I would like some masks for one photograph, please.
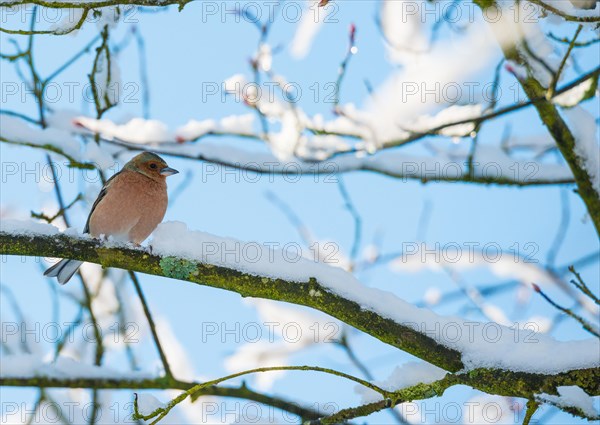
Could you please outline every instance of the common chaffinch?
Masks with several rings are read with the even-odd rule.
[[[143,152],[126,163],[122,170],[114,175],[105,183],[93,205],[87,220],[84,231],[94,237],[111,236],[118,241],[127,241],[139,244],[147,238],[162,220],[165,214],[168,201],[166,177],[178,173],[175,169],[169,167],[163,159],[151,152]],[[76,272],[83,262],[77,260],[63,259],[45,271],[44,276],[57,277],[59,284],[65,284]]]

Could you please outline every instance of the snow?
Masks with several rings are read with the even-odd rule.
[[[303,59],[309,53],[315,38],[322,27],[322,24],[327,20],[327,16],[336,9],[330,6],[321,8],[317,8],[318,0],[306,0],[307,7],[303,11],[302,18],[297,26],[295,34],[290,46],[290,52],[292,57],[296,59]]]
[[[471,398],[464,403],[463,412],[463,424],[493,425],[512,425],[518,423],[518,415],[523,406],[515,399],[510,397],[506,397],[484,394],[480,394]],[[531,423],[535,423],[535,417]]]
[[[255,59],[258,67],[261,71],[266,72],[270,72],[272,67],[272,63],[273,59],[271,46],[265,43],[261,43],[258,50],[257,55]]]
[[[211,119],[201,120],[190,120],[184,125],[173,131],[169,130],[168,126],[159,120],[134,118],[123,124],[118,124],[109,119],[97,119],[81,116],[76,118],[75,124],[93,133],[98,133],[104,140],[117,140],[132,144],[151,145],[164,145],[196,139],[209,133],[221,133],[243,135],[252,135],[255,117],[253,114],[243,114],[241,115],[228,115],[217,122]]]
[[[586,417],[591,418],[600,419],[600,415],[594,406],[594,400],[578,386],[561,386],[556,388],[560,396],[545,394],[539,394],[535,397],[540,401],[547,402],[560,407],[573,407],[582,411]]]
[[[483,267],[487,268],[498,277],[505,279],[517,279],[525,285],[535,282],[541,286],[554,286],[555,278],[538,263],[534,262],[530,259],[517,256],[517,252],[502,252],[496,249],[496,244],[485,244],[470,247],[457,245],[457,247],[443,245],[431,246],[411,244],[406,246],[405,253],[390,263],[390,267],[393,271],[414,273],[426,269],[442,272],[445,267],[461,271]],[[485,253],[488,247],[490,252]],[[431,254],[424,256],[426,252]]]
[[[409,130],[417,132],[422,131],[426,132],[432,129],[447,124],[464,120],[477,118],[481,116],[483,110],[482,105],[477,104],[473,105],[454,105],[444,109],[435,115],[431,116],[424,115],[417,118],[414,125]],[[442,129],[439,133],[445,136],[455,136],[462,137],[470,134],[475,128],[475,123],[466,123]]]
[[[163,141],[173,140],[174,138],[165,124],[157,120],[148,120],[140,118],[134,118],[123,124],[117,124],[108,119],[97,119],[81,116],[76,119],[76,124],[94,133],[98,133],[103,138],[110,140],[117,139],[131,143],[142,144],[157,143]]]
[[[442,293],[439,288],[435,287],[429,287],[425,292],[423,299],[426,304],[430,306],[432,306],[436,305],[441,301],[442,297]]]
[[[297,251],[277,249],[272,245],[241,241],[217,236],[198,231],[190,231],[184,223],[178,222],[161,223],[154,233],[151,243],[154,253],[163,256],[177,256],[191,260],[234,269],[253,275],[269,278],[279,278],[294,282],[306,282],[313,277],[329,291],[361,305],[363,309],[375,312],[383,317],[428,335],[439,343],[462,353],[462,358],[467,370],[484,367],[536,373],[557,373],[567,370],[600,366],[600,360],[597,354],[600,349],[600,342],[597,338],[573,341],[559,341],[547,335],[506,327],[493,322],[485,323],[466,321],[458,317],[440,316],[427,309],[417,307],[399,298],[391,292],[364,286],[350,273],[340,268],[300,256]],[[32,225],[24,224],[14,226],[9,223],[8,228],[12,234],[19,229],[32,233]],[[44,235],[49,233],[49,228],[43,227]],[[572,352],[577,352],[579,356],[573,356]]]
[[[389,59],[394,62],[403,63],[416,59],[417,55],[426,51],[428,47],[428,37],[425,32],[423,18],[425,11],[426,4],[424,1],[404,0],[384,0],[381,7],[380,14],[381,27],[386,40]]]
[[[321,114],[316,114],[310,121],[306,123],[307,128],[315,130],[360,137],[363,138],[371,137],[367,127],[358,124],[354,121],[350,119],[345,115],[340,116],[326,122],[324,118]],[[342,113],[351,115],[351,111],[353,108],[351,104],[347,104],[342,107]]]
[[[579,106],[573,108],[563,110],[563,114],[566,116],[570,123],[570,128],[575,139],[575,147],[574,151],[579,159],[581,165],[587,172],[591,179],[594,190],[600,195],[600,152],[598,131],[598,127],[593,116],[587,111]]]
[[[340,268],[297,257],[288,252],[261,245],[255,242],[246,243],[232,239],[224,238],[197,231],[189,231],[184,223],[170,222],[159,225],[151,242],[154,252],[163,255],[178,256],[219,266],[230,267],[250,274],[299,282],[306,282],[312,277],[329,290],[347,299],[355,301],[366,309],[431,336],[440,343],[463,353],[463,361],[468,369],[485,367],[544,373],[557,373],[568,369],[592,367],[600,365],[597,353],[600,348],[600,341],[596,339],[562,342],[545,335],[533,333],[527,330],[512,329],[495,323],[468,322],[456,317],[442,317],[426,309],[418,308],[400,299],[390,292],[363,286],[354,276]],[[580,354],[575,358],[571,353],[575,351]],[[551,357],[546,354],[553,353]]]
[[[273,153],[278,160],[283,161],[289,160],[293,158],[295,150],[301,136],[301,128],[295,113],[289,110],[284,113],[281,122],[281,128],[279,132],[270,133],[269,140],[270,146]]]
[[[559,95],[554,97],[552,100],[552,102],[558,105],[566,108],[570,108],[575,106],[579,104],[593,87],[594,85],[594,79],[590,78],[582,83]]]
[[[300,110],[283,109],[280,104],[260,102],[260,109],[276,115],[268,115],[281,123],[279,131],[271,131],[268,141],[272,154],[219,143],[185,143],[209,134],[260,137],[254,130],[256,114],[229,115],[221,119],[190,120],[173,131],[162,121],[135,118],[121,124],[108,119],[97,119],[80,116],[75,118],[72,111],[61,111],[49,116],[50,129],[35,128],[20,119],[8,116],[0,116],[1,135],[11,141],[43,145],[51,144],[80,161],[91,161],[104,170],[114,166],[117,146],[106,142],[85,144],[82,152],[80,142],[73,137],[78,133],[99,133],[104,140],[135,145],[148,145],[158,153],[189,156],[225,164],[247,164],[251,169],[272,172],[330,173],[333,169],[342,172],[357,170],[370,170],[399,177],[430,179],[459,179],[465,176],[469,150],[435,146],[435,155],[413,155],[397,150],[388,150],[365,156],[365,150],[372,153],[394,140],[379,140],[369,127],[369,116],[349,103],[342,108],[343,114],[328,122],[319,114],[310,119]],[[527,160],[517,161],[506,153],[503,147],[479,144],[474,159],[474,172],[477,177],[498,178],[524,183],[573,179],[570,169],[562,164],[544,163]],[[437,125],[480,115],[481,105],[449,106],[434,115],[418,115],[411,124],[414,131],[425,131]],[[441,132],[447,136],[462,136],[474,128],[471,123],[445,129]],[[331,135],[306,135],[305,129],[335,133]],[[408,132],[395,128],[395,136],[408,137]],[[358,143],[337,133],[360,138]],[[546,140],[537,149],[544,149],[551,144]],[[355,149],[357,153],[331,157]],[[510,142],[509,147],[515,147],[519,142]],[[314,161],[327,161],[318,164]]]
[[[520,55],[527,59],[527,70],[511,62],[510,65],[521,79],[530,72],[544,87],[549,87],[553,76],[540,61],[539,58],[543,58],[544,63],[551,69],[556,70],[560,63],[561,59],[539,24],[541,20],[541,8],[531,8],[531,4],[526,2],[516,3],[512,1],[503,0],[496,3],[500,19],[492,19],[488,22],[493,30],[499,42],[503,45],[504,49],[511,49],[517,46]],[[529,50],[535,52],[536,58],[532,57],[528,51],[523,47],[523,41],[527,44]]]
[[[244,114],[240,115],[230,115],[221,119],[219,123],[219,130],[223,132],[229,132],[241,134],[247,134],[252,133],[255,118],[255,114]]]
[[[97,167],[105,171],[116,165],[116,161],[115,160],[110,153],[106,151],[106,146],[102,147],[94,142],[88,142],[85,146],[85,151],[84,156],[87,160],[91,162]]]
[[[150,394],[144,393],[140,393],[142,394],[138,394],[137,400],[138,412],[143,416],[147,416],[158,409],[166,407],[166,404],[158,400],[157,398]]]
[[[50,236],[58,234],[58,229],[54,226],[50,224],[28,220],[7,219],[3,218],[0,222],[0,232],[4,232],[10,234],[44,235],[46,236]]]
[[[224,81],[223,85],[226,92],[231,93],[240,93],[244,87],[248,82],[243,74],[235,74]]]
[[[217,125],[215,121],[211,119],[208,119],[200,121],[191,119],[193,120],[188,121],[184,126],[180,127],[175,131],[177,140],[182,141],[190,140],[194,140],[207,134],[214,131],[216,129]]]
[[[77,24],[83,16],[84,9],[71,9],[69,14],[63,17],[60,22],[53,24],[49,27],[49,31],[55,32],[59,34],[63,34],[71,31]]]
[[[600,13],[600,4],[596,0],[595,7],[582,9],[583,8],[575,7],[571,1],[549,0],[545,0],[546,3],[550,5],[564,13],[568,15],[579,17],[598,17]],[[585,6],[589,7],[591,3],[591,0],[574,0],[574,2],[581,7]],[[594,25],[593,23],[590,25]]]
[[[374,92],[366,103],[365,112],[368,116],[367,121],[375,133],[378,140],[393,140],[403,137],[405,133],[404,129],[411,129],[415,119],[421,115],[432,114],[442,106],[449,104],[455,100],[449,89],[458,87],[461,93],[469,90],[463,83],[473,78],[490,65],[493,61],[497,61],[498,43],[485,23],[476,22],[466,27],[465,31],[461,33],[460,40],[441,40],[435,44],[427,54],[419,56],[419,60],[409,61],[399,70],[391,74]],[[469,62],[469,66],[463,65]]]
[[[45,129],[33,127],[23,120],[16,117],[0,114],[0,137],[15,142],[28,143],[41,146],[46,145],[52,145],[63,151],[66,154],[76,159],[80,159],[80,142],[75,139],[70,132],[56,128],[47,128]]]
[[[447,372],[442,369],[428,363],[422,362],[407,362],[400,366],[397,366],[388,378],[382,381],[375,381],[374,384],[383,389],[389,391],[395,391],[410,387],[419,384],[428,384],[439,380],[445,377]],[[366,387],[360,385],[355,387],[355,391],[362,396],[362,404],[371,403],[382,399],[380,394]]]
[[[37,376],[42,376],[47,378],[66,379],[72,378],[105,379],[125,379],[140,380],[153,378],[152,376],[142,372],[120,371],[114,370],[104,366],[98,366],[81,363],[71,358],[63,356],[59,356],[55,361],[51,362],[46,361],[40,356],[36,354],[26,354],[22,353],[17,355],[6,355],[0,356],[0,363],[2,367],[0,371],[1,378],[15,378]]]

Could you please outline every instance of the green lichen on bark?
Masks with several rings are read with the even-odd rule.
[[[195,263],[188,260],[175,257],[162,257],[159,263],[162,271],[166,277],[183,280],[187,278],[193,274],[197,271],[197,266]]]
[[[474,0],[474,3],[478,5],[480,8],[485,9],[491,7],[495,5],[495,0]]]

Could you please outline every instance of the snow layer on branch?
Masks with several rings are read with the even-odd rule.
[[[50,224],[38,222],[31,220],[2,219],[0,222],[0,231],[10,234],[26,234],[47,235],[49,236],[58,234],[59,230],[54,226]]]
[[[421,116],[416,119],[415,124],[409,129],[416,132],[427,132],[431,129],[450,123],[477,118],[481,116],[483,110],[482,105],[477,104],[473,105],[454,105],[442,110],[433,116]],[[475,124],[471,122],[444,128],[438,133],[445,136],[466,136],[475,129]]]
[[[566,108],[570,108],[576,106],[584,100],[594,92],[597,88],[597,82],[594,78],[590,78],[582,83],[559,95],[553,98],[553,103]]]
[[[298,253],[275,249],[270,245],[225,238],[198,231],[190,231],[184,223],[178,222],[161,223],[155,232],[151,243],[155,254],[166,256],[178,256],[191,260],[234,269],[250,274],[270,278],[278,278],[294,282],[306,282],[312,277],[328,290],[384,317],[429,336],[441,344],[461,352],[463,361],[467,369],[483,367],[542,373],[557,373],[567,370],[600,366],[600,360],[597,354],[600,349],[600,342],[597,338],[573,341],[558,341],[547,335],[507,327],[491,322],[487,323],[467,322],[460,318],[440,316],[430,310],[417,307],[399,298],[390,292],[364,286],[350,273],[342,269],[310,259],[299,257]],[[32,234],[32,227],[27,224],[21,224],[22,233]],[[18,233],[17,227],[8,225],[10,233]],[[50,233],[48,228],[44,227],[42,235]]]
[[[534,10],[536,16],[532,16],[531,4],[527,2],[516,3],[511,0],[502,0],[495,3],[498,9],[497,13],[500,19],[489,20],[490,25],[499,41],[506,49],[511,49],[518,45],[520,54],[527,58],[527,64],[533,75],[543,86],[549,87],[553,76],[545,66],[546,65],[555,71],[558,67],[561,59],[555,54],[553,46],[548,39],[538,23],[541,18],[540,13],[542,9]],[[520,76],[525,76],[526,72],[516,65],[512,64]],[[525,41],[529,49],[522,48]],[[535,57],[531,56],[530,52],[535,52]],[[541,63],[540,58],[545,62]]]
[[[450,103],[450,93],[458,87],[462,87],[461,93],[465,94],[468,90],[461,86],[462,82],[474,77],[497,58],[497,42],[486,26],[479,22],[468,26],[459,42],[452,40],[436,43],[428,54],[420,56],[418,61],[409,61],[401,69],[390,76],[373,94],[366,104],[366,111],[369,119],[368,123],[380,141],[397,139],[406,135],[404,129],[411,129],[415,119],[424,114],[431,114],[440,109],[441,105]],[[468,66],[464,65],[468,60]]]
[[[98,133],[103,138],[110,140],[117,139],[131,143],[144,144],[156,143],[165,141],[174,140],[174,136],[169,132],[167,126],[163,123],[157,120],[147,120],[140,118],[134,118],[124,124],[117,124],[108,119],[95,119],[81,116],[76,119],[76,124],[94,133]]]
[[[321,167],[326,172],[331,172],[333,167],[340,172],[363,169],[378,171],[387,174],[412,178],[452,180],[465,178],[469,150],[439,148],[435,156],[413,155],[392,149],[367,156],[363,152],[330,158],[335,154],[351,151],[353,147],[373,152],[378,148],[368,127],[359,124],[369,119],[367,115],[347,104],[343,116],[324,123],[323,117],[318,115],[310,119],[302,114],[296,115],[292,110],[284,111],[278,118],[281,123],[280,131],[272,132],[268,141],[271,153],[213,143],[173,143],[194,140],[208,134],[226,134],[236,136],[261,137],[253,132],[255,114],[231,115],[218,120],[193,120],[171,132],[163,122],[136,118],[121,126],[107,119],[99,120],[81,116],[74,121],[82,128],[100,134],[104,139],[151,146],[159,153],[183,155],[209,160],[223,164],[236,164],[260,171],[299,172],[313,173]],[[476,149],[473,164],[475,176],[492,180],[505,180],[523,183],[572,180],[572,174],[569,168],[560,164],[550,164],[524,160],[518,161],[508,155],[501,147],[481,144]],[[460,120],[474,118],[481,114],[481,105],[455,106],[444,109],[433,116],[420,116],[409,129],[415,131],[425,131],[439,125]],[[354,135],[361,138],[363,142],[353,143],[350,139],[335,135],[320,135],[308,136],[302,132],[305,127],[315,130]],[[443,129],[442,133],[447,136],[462,136],[474,129],[473,124],[467,123]],[[112,165],[112,157],[96,157],[104,152],[90,152],[92,146],[88,146],[87,156],[102,164]],[[403,130],[395,129],[396,134],[409,135]],[[314,161],[327,161],[319,165]]]
[[[292,110],[286,110],[281,120],[281,128],[279,132],[274,133],[270,133],[269,142],[273,154],[281,161],[291,160],[294,156],[294,152],[301,138],[301,128],[296,115]]]
[[[593,116],[589,112],[578,106],[574,108],[562,111],[572,125],[570,127],[575,139],[575,153],[579,159],[581,165],[587,172],[590,178],[595,191],[600,195],[600,151],[598,131],[598,127]]]
[[[191,120],[183,126],[171,132],[166,124],[157,120],[148,120],[140,118],[134,118],[123,124],[118,124],[108,119],[96,119],[82,116],[75,119],[76,125],[94,133],[98,133],[103,138],[109,140],[117,140],[129,143],[148,145],[155,145],[178,141],[193,140],[212,132],[226,133],[246,135],[251,134],[253,130],[255,116],[251,114],[243,114],[223,117],[218,123],[211,119],[199,121]]]
[[[359,137],[366,139],[371,136],[369,129],[348,118],[344,114],[326,122],[322,114],[315,114],[306,124],[307,127],[313,130]],[[351,104],[345,104],[342,108],[343,112],[352,115],[352,111],[357,109]]]
[[[329,13],[336,10],[333,6],[318,7],[319,0],[306,0],[306,7],[302,14],[302,18],[297,26],[295,34],[290,47],[291,56],[297,59],[302,59],[309,53],[315,38],[322,26],[323,22],[325,22]]]
[[[157,398],[150,394],[146,393],[142,393],[137,396],[138,412],[143,416],[147,416],[158,409],[166,407],[166,403],[161,402]]]
[[[157,153],[188,155],[192,157],[197,157],[223,164],[238,164],[253,170],[268,172],[329,173],[333,171],[342,172],[365,169],[406,178],[454,180],[463,178],[466,172],[468,152],[446,152],[441,149],[436,156],[426,155],[412,155],[399,150],[388,150],[369,155],[363,153],[339,155],[328,160],[332,151],[345,152],[352,147],[345,139],[335,136],[314,136],[307,140],[303,138],[295,151],[297,155],[307,160],[292,158],[283,161],[271,153],[215,143],[206,142],[190,144],[166,144],[157,149]],[[548,164],[525,160],[519,161],[509,157],[500,147],[479,144],[474,161],[475,176],[493,179],[503,179],[523,183],[530,183],[540,181],[566,181],[574,179],[568,166],[557,164]],[[311,162],[310,159],[324,161],[320,163]]]
[[[40,356],[36,354],[20,354],[18,355],[4,355],[0,357],[0,361],[2,365],[0,372],[1,378],[11,378],[39,376],[62,379],[67,378],[116,379],[140,379],[138,380],[153,378],[148,374],[140,372],[130,372],[118,371],[102,366],[97,366],[78,362],[68,357],[60,356],[53,362],[47,362]]]
[[[493,323],[466,322],[459,318],[439,316],[431,311],[416,307],[400,299],[390,292],[364,286],[351,274],[342,269],[305,258],[298,258],[296,253],[285,252],[254,242],[247,242],[215,236],[200,231],[189,231],[184,223],[170,222],[159,225],[152,240],[153,252],[163,255],[181,256],[188,259],[239,270],[250,274],[299,282],[306,282],[311,278],[316,278],[318,282],[336,294],[360,304],[364,309],[374,311],[383,316],[423,333],[427,333],[442,344],[461,351],[467,368],[486,367],[545,373],[556,373],[569,369],[591,367],[600,365],[597,354],[600,349],[600,342],[597,338],[580,341],[559,342],[548,336],[525,330],[512,329]],[[574,351],[579,353],[578,357],[571,356]],[[252,252],[252,256],[241,254],[245,252]],[[224,254],[233,252],[239,255]]]
[[[419,384],[428,384],[441,379],[448,373],[444,370],[428,363],[422,362],[408,362],[400,366],[396,367],[389,377],[382,381],[375,381],[374,384],[387,391],[395,391]],[[355,391],[362,396],[362,403],[368,403],[375,402],[381,399],[380,394],[366,387],[360,385],[355,387]]]
[[[54,23],[49,27],[49,31],[53,31],[59,33],[63,33],[72,31],[72,30],[83,16],[84,10],[83,8],[79,9],[70,9],[68,14],[63,17],[60,22]],[[77,31],[72,34],[76,35]]]
[[[194,140],[207,134],[214,131],[216,129],[217,125],[215,121],[211,119],[204,120],[200,121],[191,119],[188,123],[180,127],[175,131],[176,137],[179,141],[185,141]]]
[[[575,3],[581,7],[575,7],[572,1],[554,0],[544,0],[545,3],[551,6],[568,15],[579,17],[598,17],[600,13],[600,3],[596,0],[595,7],[583,9],[581,6],[593,4],[591,0],[575,0]],[[590,26],[596,25],[594,23],[590,23]]]
[[[383,0],[380,12],[380,24],[387,43],[388,56],[392,62],[403,63],[407,61],[414,60],[419,53],[425,52],[428,46],[428,38],[423,29],[423,14],[428,6],[426,2],[422,0],[418,1],[412,0]]]
[[[80,143],[73,137],[71,133],[65,130],[57,128],[47,128],[45,129],[33,127],[23,120],[19,118],[6,115],[0,113],[0,136],[10,141],[25,143],[42,146],[45,145],[51,145],[61,150],[66,154],[77,160],[81,158],[80,151]]]
[[[255,114],[245,114],[241,115],[232,115],[222,118],[219,123],[218,130],[223,132],[227,132],[239,134],[248,134],[252,133],[255,118]]]
[[[106,146],[101,147],[95,143],[86,143],[82,150],[81,144],[74,136],[83,130],[75,125],[73,119],[78,114],[68,110],[56,110],[46,118],[48,128],[35,127],[19,118],[0,114],[0,136],[11,142],[43,146],[45,145],[52,146],[78,162],[91,162],[104,170],[114,165],[115,161],[109,153],[114,150]]]
[[[508,155],[499,146],[485,145],[478,145],[474,157],[474,169],[477,176],[489,178],[506,178],[525,183],[530,182],[552,180],[567,180],[573,178],[572,173],[567,167],[560,164],[551,164],[541,163],[529,160],[518,161]]]
[[[318,114],[312,120],[302,115],[297,117],[289,110],[280,117],[282,124],[280,131],[272,134],[271,153],[213,143],[174,143],[197,139],[209,133],[259,137],[253,133],[255,114],[232,115],[219,120],[192,120],[172,132],[160,121],[135,118],[121,125],[107,119],[99,120],[87,117],[75,117],[71,111],[58,111],[48,117],[49,128],[43,129],[31,126],[22,119],[4,115],[0,116],[0,135],[10,141],[40,145],[52,145],[81,162],[92,161],[104,170],[115,164],[112,153],[116,147],[105,143],[86,143],[83,154],[74,134],[91,132],[100,134],[105,140],[152,146],[158,153],[197,157],[225,164],[240,164],[256,170],[313,173],[321,168],[323,172],[331,172],[333,167],[341,172],[353,170],[367,169],[397,176],[434,179],[460,179],[465,175],[468,152],[438,150],[435,156],[418,156],[390,150],[372,155],[349,154],[331,159],[332,154],[350,151],[354,146],[348,139],[333,135],[316,135],[309,137],[299,132],[302,127],[354,135],[363,139],[365,147],[371,135],[359,122],[366,118],[349,105],[345,112],[354,117],[341,116],[327,123]],[[477,177],[500,178],[521,182],[564,180],[573,179],[570,170],[562,165],[513,160],[499,146],[479,145],[475,155],[474,172]],[[425,127],[478,115],[480,106],[451,106],[433,117],[423,118],[421,126]],[[447,129],[447,135],[460,134],[472,128],[471,123]],[[316,164],[314,160],[327,162]]]
[[[600,415],[594,406],[594,400],[578,386],[562,386],[556,388],[560,396],[546,394],[544,393],[537,395],[536,398],[541,401],[550,403],[559,407],[572,407],[580,410],[586,417],[599,419]]]

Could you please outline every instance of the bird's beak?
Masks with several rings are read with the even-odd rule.
[[[170,176],[179,173],[179,171],[175,169],[169,167],[165,167],[160,170],[160,174],[164,176]]]

